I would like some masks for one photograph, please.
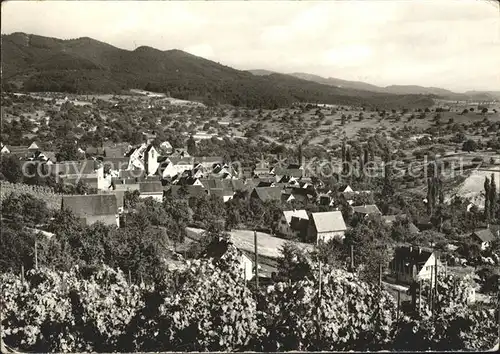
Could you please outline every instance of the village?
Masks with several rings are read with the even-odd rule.
[[[497,35],[498,3],[442,0],[416,3],[373,1],[118,2],[10,1],[2,4],[0,175],[0,353],[330,352],[498,351],[500,342],[500,107]]]

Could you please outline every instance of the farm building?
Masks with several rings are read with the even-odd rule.
[[[341,211],[331,211],[329,212],[322,212],[312,213],[311,216],[308,231],[308,239],[312,240],[327,242],[332,239],[338,239],[343,240],[345,232],[347,229]]]

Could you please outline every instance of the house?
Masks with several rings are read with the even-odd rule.
[[[298,178],[300,178],[304,176],[304,168],[301,166],[297,164],[290,164],[285,168],[279,167],[275,167],[275,168],[271,170],[271,173],[280,178],[284,176],[288,176]]]
[[[41,144],[35,141],[34,141],[29,145],[28,149],[30,152],[34,152],[38,150],[41,150],[42,149]]]
[[[210,244],[205,251],[201,256],[203,258],[211,258],[217,260],[223,259],[227,256],[230,251],[234,252],[238,255],[239,267],[241,271],[241,275],[246,281],[251,280],[254,276],[254,263],[250,257],[237,249],[231,242],[227,241],[221,241],[219,242]]]
[[[274,200],[279,201],[283,200],[282,199],[282,189],[278,187],[255,187],[250,195],[250,197],[259,199],[263,202]]]
[[[378,208],[375,204],[370,204],[372,205],[353,206],[352,208],[354,215],[357,215],[364,218],[368,216],[369,215],[382,215],[381,211]]]
[[[296,237],[300,231],[300,229],[294,229],[293,226],[301,225],[299,224],[301,223],[296,221],[292,226],[292,219],[293,217],[304,220],[310,220],[306,210],[302,209],[298,210],[293,210],[283,211],[280,219],[278,225],[278,232],[283,235],[287,236],[289,238]]]
[[[401,215],[385,215],[381,217],[381,220],[387,225],[391,225],[399,219],[405,219],[408,217],[404,214],[399,214]]]
[[[104,168],[101,162],[96,160],[83,160],[79,161],[69,161],[47,165],[46,166],[48,173],[60,178],[65,184],[76,184],[80,181],[89,185],[94,188],[103,190],[109,188],[109,183],[104,177]]]
[[[106,195],[112,194],[110,195],[115,195],[117,199],[117,205],[119,214],[123,213],[124,201],[125,190],[109,190],[107,191],[98,191],[98,194],[108,194]]]
[[[194,168],[194,164],[192,158],[181,158],[169,157],[160,163],[158,170],[160,175],[164,178],[173,177],[175,176],[191,170]]]
[[[130,158],[130,163],[128,169],[136,169],[145,170],[147,175],[152,175],[156,173],[158,169],[159,165],[158,160],[159,155],[157,151],[152,144],[146,144],[144,143],[132,149],[124,156]]]
[[[167,154],[168,155],[172,153],[173,152],[173,148],[169,141],[165,141],[161,143],[159,147],[161,153]]]
[[[188,174],[186,175],[179,176],[171,182],[173,183],[171,184],[182,186],[199,186],[203,187],[203,185],[199,178],[194,177]]]
[[[355,191],[348,185],[343,185],[339,187],[338,190],[341,193],[352,193]]]
[[[163,198],[164,189],[162,184],[161,181],[156,181],[154,182],[140,182],[139,185],[140,198],[147,198],[151,197],[156,200],[160,202],[164,199]]]
[[[210,195],[214,195],[219,197],[222,198],[223,202],[227,202],[232,199],[234,195],[234,191],[232,189],[224,188],[213,188],[208,190],[208,194]]]
[[[144,152],[144,168],[148,176],[152,176],[152,175],[156,174],[157,171],[159,166],[158,159],[159,155],[157,151],[152,144],[148,145]]]
[[[7,145],[3,146],[1,150],[2,154],[9,154],[17,157],[20,159],[27,159],[30,154],[30,152],[26,146],[12,146],[14,145],[6,146]]]
[[[410,246],[402,246],[395,249],[394,256],[389,265],[390,272],[390,276],[395,278],[396,281],[403,283],[410,284],[416,281],[428,281],[435,276],[435,266],[437,261],[438,272],[444,271],[444,267],[440,260],[432,249],[422,247]]]
[[[93,195],[82,195],[62,196],[61,209],[66,209],[70,211],[88,225],[92,224],[99,221],[107,225],[114,225],[119,226],[119,214],[117,196],[113,194],[95,194]]]
[[[172,158],[178,158],[180,159],[185,158],[189,158],[191,157],[187,150],[188,149],[180,148],[176,148],[169,157]]]
[[[308,231],[308,239],[312,240],[327,242],[332,239],[336,239],[343,240],[345,232],[347,228],[344,221],[342,213],[339,211],[331,211],[327,212],[322,212],[312,213],[311,216]]]
[[[322,193],[318,195],[318,199],[317,201],[319,205],[326,206],[334,206],[335,202],[334,198],[330,195],[330,194]]]
[[[480,244],[481,248],[483,251],[490,247],[491,243],[495,238],[499,238],[500,236],[497,230],[497,232],[496,236],[488,226],[488,228],[474,231],[471,235],[471,238],[476,242]]]
[[[165,195],[166,196],[174,198],[181,198],[202,197],[207,195],[208,193],[202,186],[194,185],[190,186],[190,185],[183,186],[177,185],[173,185],[164,187]]]
[[[56,163],[56,159],[55,152],[49,151],[42,151],[36,150],[33,154],[29,159],[29,160],[34,161],[39,161],[44,162],[48,164],[52,164]]]

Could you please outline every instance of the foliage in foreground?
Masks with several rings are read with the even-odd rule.
[[[40,352],[111,351],[156,351],[327,350],[409,350],[418,345],[420,350],[450,348],[457,349],[490,349],[493,345],[496,331],[495,314],[491,311],[471,307],[466,304],[467,285],[450,277],[440,282],[439,304],[436,316],[432,317],[425,302],[420,316],[409,314],[396,318],[396,302],[389,293],[379,290],[376,285],[360,281],[357,275],[326,266],[322,268],[321,306],[319,312],[319,270],[313,262],[309,275],[293,282],[276,283],[255,295],[240,276],[241,270],[236,262],[237,255],[234,251],[219,261],[208,259],[185,262],[176,270],[164,272],[163,280],[152,286],[128,284],[122,272],[105,266],[90,268],[74,268],[69,272],[60,272],[47,269],[29,270],[23,284],[19,276],[5,272],[1,277],[4,305],[2,309],[3,327],[2,338],[7,345],[23,350]]]

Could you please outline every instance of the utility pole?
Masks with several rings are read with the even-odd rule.
[[[397,304],[397,321],[399,321],[400,307],[400,296],[401,294],[399,289],[398,288]]]
[[[35,269],[38,270],[38,262],[37,245],[37,235],[35,235],[35,248],[34,252],[35,262]]]
[[[21,267],[21,283],[24,284],[24,272],[25,274],[24,268],[24,264],[22,264]]]
[[[354,271],[354,249],[353,245],[350,245],[350,250],[351,266],[351,271]]]
[[[438,296],[438,288],[437,290],[438,284],[438,258],[437,260],[438,255],[436,251],[434,251],[435,255],[434,257],[435,259],[435,266],[434,264],[435,272],[434,283],[433,310],[433,316],[437,306]]]
[[[422,300],[421,296],[422,284],[423,286],[422,280],[419,280],[419,306],[418,313],[420,316],[421,310],[421,304]]]
[[[382,265],[380,262],[379,267],[379,288],[382,289]]]
[[[322,263],[320,258],[319,263],[319,271],[318,298],[318,304],[317,308],[318,314],[318,333],[317,331],[318,338],[318,342],[320,341],[321,335],[321,305],[322,285]]]
[[[254,243],[255,261],[255,281],[257,292],[259,288],[258,269],[258,251],[257,236],[257,232],[258,231],[254,230]]]
[[[129,286],[130,285],[132,284],[131,276],[131,272],[129,268],[128,273]]]

